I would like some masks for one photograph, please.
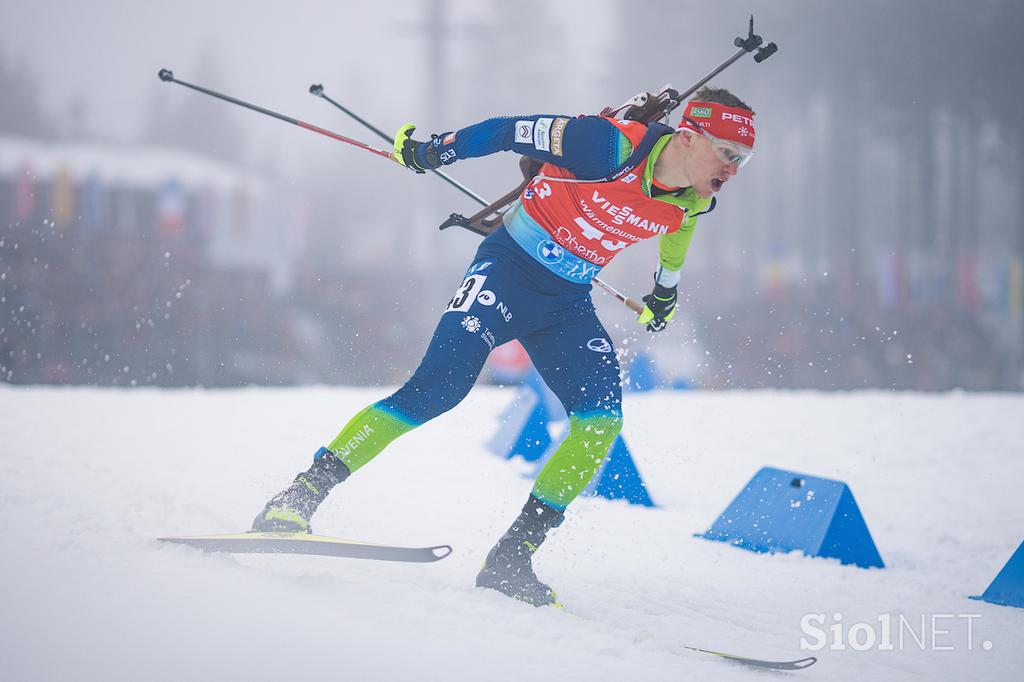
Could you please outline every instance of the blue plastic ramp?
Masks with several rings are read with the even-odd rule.
[[[707,531],[697,537],[730,543],[741,548],[763,553],[801,551],[810,556],[836,558],[844,564],[852,564],[866,568],[872,567],[883,568],[884,564],[851,491],[844,482],[768,467],[764,467],[757,473]]]
[[[1024,608],[1024,543],[1023,541],[982,595],[971,598],[996,604]]]

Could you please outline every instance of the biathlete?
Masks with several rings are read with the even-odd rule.
[[[594,116],[574,117],[546,115],[495,118],[421,142],[412,139],[413,125],[400,128],[394,143],[394,160],[419,173],[464,159],[510,150],[543,162],[542,169],[503,218],[503,225],[484,240],[437,326],[420,366],[399,390],[358,412],[329,444],[316,452],[312,466],[266,504],[253,523],[254,531],[310,532],[310,517],[332,489],[368,463],[396,438],[454,407],[469,393],[493,347],[518,339],[542,377],[563,404],[570,421],[570,433],[542,469],[520,514],[488,554],[475,583],[538,606],[557,603],[555,593],[534,574],[531,559],[551,529],[562,523],[565,509],[594,476],[622,426],[620,373],[613,342],[599,320],[591,299],[591,280],[624,248],[647,238],[659,237],[659,267],[638,322],[654,333],[663,330],[675,312],[680,271],[699,216],[714,209],[715,195],[752,156],[755,136],[752,109],[725,89],[703,88],[687,103],[679,128]]]

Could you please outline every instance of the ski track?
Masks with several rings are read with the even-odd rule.
[[[305,467],[316,447],[330,440],[354,411],[387,393],[386,389],[333,388],[209,390],[0,387],[0,506],[5,522],[1,575],[0,678],[7,680],[273,680],[302,678],[464,680],[776,680],[792,677],[810,680],[1024,680],[1024,611],[965,599],[984,590],[1024,536],[1021,396],[976,394],[749,392],[628,394],[625,437],[659,507],[652,509],[582,497],[536,558],[537,572],[557,589],[566,609],[536,609],[472,586],[486,551],[516,515],[529,492],[531,464],[503,461],[484,448],[512,391],[481,386],[456,410],[409,434],[331,495],[313,522],[319,534],[413,546],[450,543],[456,552],[437,564],[404,564],[307,557],[213,555],[153,541],[156,536],[244,531],[265,500]],[[845,480],[851,487],[888,567],[866,570],[796,555],[763,556],[691,537],[708,526],[762,465]],[[901,651],[800,651],[800,618],[812,612],[842,612],[844,624],[876,622],[879,614],[976,614],[973,651],[967,651],[959,621],[945,622],[956,651],[921,651],[912,641]],[[754,669],[685,649],[685,645],[777,660],[819,657],[812,669],[789,673]]]

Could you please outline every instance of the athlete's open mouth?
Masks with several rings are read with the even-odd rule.
[[[713,191],[718,192],[722,187],[725,181],[724,179],[718,178],[716,177],[711,179],[711,184]]]

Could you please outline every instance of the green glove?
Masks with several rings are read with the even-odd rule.
[[[645,306],[638,318],[638,323],[646,325],[647,330],[653,332],[660,332],[665,328],[676,312],[677,294],[677,286],[667,287],[661,285],[656,282],[652,293],[642,298]]]
[[[396,134],[394,141],[394,151],[392,157],[395,161],[419,174],[429,170],[438,168],[441,164],[438,152],[434,144],[419,142],[411,138],[416,125],[410,123],[401,127]]]

